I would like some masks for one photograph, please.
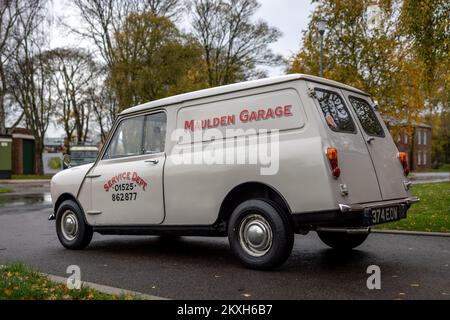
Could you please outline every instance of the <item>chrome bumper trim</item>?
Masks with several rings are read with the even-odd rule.
[[[367,208],[378,207],[393,205],[398,205],[405,204],[409,205],[420,202],[420,199],[417,197],[408,197],[408,198],[400,200],[381,202],[379,202],[371,204],[363,205],[359,204],[351,205],[343,204],[339,204],[339,208],[341,212],[341,213],[345,213],[358,212],[363,210]]]
[[[368,228],[331,228],[323,227],[320,227],[316,228],[317,233],[318,232],[334,232],[338,233],[357,234],[368,234],[371,232],[371,228],[367,227]]]
[[[411,198],[406,199],[407,204],[409,205],[420,202],[420,198],[416,197],[409,197]]]

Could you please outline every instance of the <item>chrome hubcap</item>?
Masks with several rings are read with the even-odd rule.
[[[273,236],[272,230],[269,223],[261,215],[257,214],[253,214],[246,217],[241,223],[239,228],[240,242],[241,246],[246,252],[252,256],[256,257],[260,257],[265,255],[269,251],[272,246]]]
[[[68,210],[64,212],[64,213],[61,220],[61,229],[64,236],[67,240],[71,241],[75,239],[77,237],[78,233],[78,221],[77,217],[74,212]]]

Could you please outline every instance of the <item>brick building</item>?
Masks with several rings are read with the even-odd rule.
[[[15,128],[12,133],[12,175],[26,175],[35,174],[35,139],[30,130],[22,128]]]
[[[426,171],[432,169],[432,127],[428,125],[420,123],[413,124],[413,126],[409,131],[407,124],[402,124],[393,126],[389,125],[391,133],[400,152],[406,152],[408,155],[409,166],[414,171]]]

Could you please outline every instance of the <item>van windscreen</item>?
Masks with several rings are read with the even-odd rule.
[[[350,102],[355,111],[360,122],[364,130],[367,134],[371,136],[384,137],[385,135],[382,127],[376,116],[376,115],[373,109],[368,103],[368,102],[362,99],[354,97],[349,97]]]
[[[317,100],[318,100],[321,109],[327,123],[331,130],[338,132],[345,132],[352,133],[356,132],[356,128],[348,110],[342,98],[336,93],[329,91],[318,89],[315,90]]]

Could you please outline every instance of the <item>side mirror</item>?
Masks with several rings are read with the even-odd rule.
[[[71,163],[71,159],[69,154],[64,154],[63,159],[63,168],[64,170],[70,168],[71,166],[70,161]]]

